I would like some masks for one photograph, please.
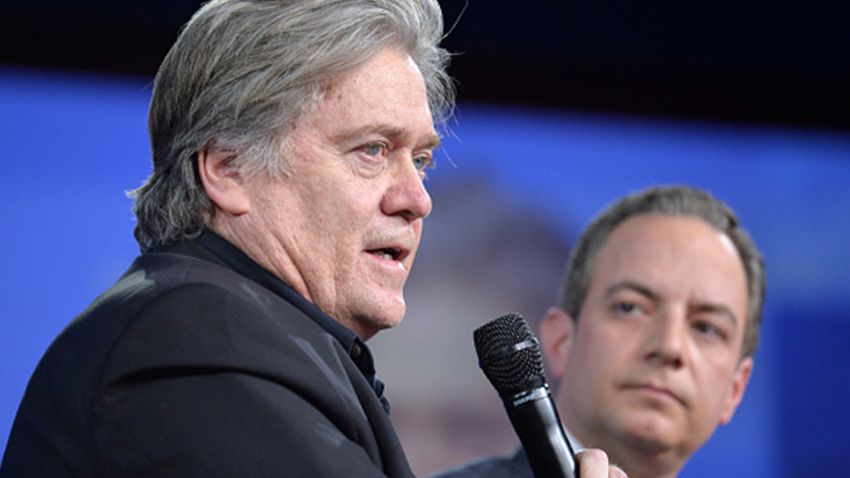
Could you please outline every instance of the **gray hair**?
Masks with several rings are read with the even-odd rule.
[[[138,222],[134,233],[143,251],[199,235],[215,211],[198,177],[196,153],[207,146],[233,154],[234,164],[248,174],[263,172],[272,176],[289,174],[286,131],[298,117],[316,106],[331,81],[340,74],[365,63],[384,48],[396,48],[409,54],[422,73],[434,122],[441,126],[450,117],[454,104],[454,86],[446,71],[450,53],[438,46],[443,36],[442,14],[437,0],[212,0],[201,8],[186,25],[156,74],[149,114],[149,125],[154,171],[141,187],[127,194],[135,199],[134,210]]]
[[[702,220],[727,236],[734,244],[741,260],[747,277],[748,313],[741,357],[751,356],[757,347],[765,292],[765,275],[762,255],[746,231],[740,227],[737,217],[729,207],[706,192],[683,186],[648,188],[620,199],[600,213],[583,232],[571,254],[561,294],[561,307],[577,321],[587,293],[596,257],[612,232],[619,224],[633,216],[643,214],[660,214],[678,216],[691,216]]]

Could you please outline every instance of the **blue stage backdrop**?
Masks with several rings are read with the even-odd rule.
[[[766,255],[769,285],[763,332],[752,385],[733,423],[722,428],[685,469],[684,477],[746,476],[752,478],[786,476],[844,476],[850,468],[850,406],[850,316],[850,133],[757,126],[509,109],[461,103],[428,183],[437,205],[431,224],[445,225],[450,212],[462,211],[470,217],[488,217],[511,211],[545,226],[552,240],[566,250],[579,229],[601,208],[624,193],[655,184],[686,183],[707,189],[733,206]],[[137,187],[151,169],[145,120],[151,80],[66,75],[53,72],[0,69],[0,143],[4,148],[0,186],[3,315],[0,328],[0,449],[4,449],[9,429],[30,373],[54,336],[122,273],[138,251],[131,234],[134,223],[125,191]],[[472,357],[470,331],[477,324],[493,318],[489,310],[474,311],[446,300],[441,307],[457,317],[428,316],[429,307],[411,290],[411,313],[398,330],[384,332],[375,341],[379,372],[389,384],[389,393],[401,415],[395,418],[416,472],[424,474],[485,452],[502,452],[514,440],[508,427],[489,449],[486,436],[474,429],[464,431],[475,451],[459,454],[439,449],[439,433],[428,443],[408,427],[417,413],[437,415],[429,423],[440,424],[439,396],[444,384],[426,382],[447,373],[431,370],[439,360],[452,360],[453,383],[483,383]],[[421,260],[473,251],[481,244],[444,239],[427,225]],[[461,389],[451,407],[490,406],[496,420],[505,421],[494,392],[482,399]],[[437,345],[442,357],[417,353],[423,334],[464,337]],[[463,230],[471,222],[455,215],[447,229]],[[462,192],[475,191],[484,198],[477,202]],[[430,293],[428,301],[440,303],[440,294]],[[410,287],[420,285],[415,271]],[[510,289],[493,292],[510,297]],[[537,248],[532,241],[518,248]],[[555,290],[558,284],[537,284]],[[414,344],[406,353],[400,344]]]

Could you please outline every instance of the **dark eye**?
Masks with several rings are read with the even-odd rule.
[[[613,305],[614,312],[620,315],[628,316],[637,314],[641,312],[640,307],[636,304],[632,302],[618,302]]]
[[[715,336],[724,340],[726,339],[727,335],[725,331],[710,322],[704,321],[698,321],[694,323],[693,328],[699,332],[703,334],[708,335]]]

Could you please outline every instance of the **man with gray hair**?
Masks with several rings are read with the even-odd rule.
[[[718,425],[728,423],[741,400],[753,369],[753,356],[758,340],[765,286],[762,256],[730,208],[707,193],[690,187],[651,188],[618,200],[593,220],[574,247],[567,269],[559,306],[549,308],[541,324],[541,341],[553,375],[560,382],[555,400],[562,420],[575,445],[601,448],[633,478],[670,478],[677,475],[691,455],[711,436]],[[509,456],[486,459],[439,475],[443,478],[512,478],[533,476],[526,457],[521,449]]]
[[[156,74],[149,118],[154,171],[144,184],[132,193],[137,221],[135,235],[143,252],[124,275],[61,333],[39,363],[19,408],[0,470],[2,477],[112,476],[247,477],[278,476],[411,476],[410,468],[387,415],[389,408],[365,341],[381,330],[398,324],[405,312],[403,288],[419,244],[423,221],[433,205],[422,183],[440,139],[434,125],[446,119],[453,106],[453,87],[445,70],[449,54],[437,45],[443,36],[442,14],[436,0],[211,0],[187,24]]]

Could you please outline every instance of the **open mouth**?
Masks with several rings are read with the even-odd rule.
[[[393,247],[387,247],[366,251],[369,253],[378,256],[378,257],[386,260],[399,261],[403,260],[407,256],[407,252],[401,249]]]

